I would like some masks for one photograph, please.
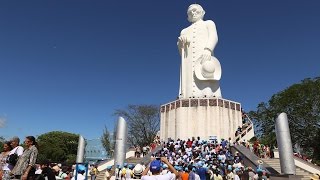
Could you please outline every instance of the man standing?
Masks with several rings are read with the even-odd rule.
[[[164,180],[171,180],[178,179],[179,175],[179,174],[175,169],[165,157],[161,157],[161,160],[155,159],[157,160],[153,160],[147,168],[143,171],[141,180],[155,180],[159,179]],[[171,172],[171,173],[160,175],[160,173],[162,169],[161,162],[162,162],[168,166],[168,168]],[[149,170],[150,170],[152,174],[151,176],[147,176],[147,174]]]
[[[79,180],[84,180],[87,178],[85,177],[86,167],[83,165],[78,165],[78,171],[76,179]],[[76,173],[71,179],[71,180],[75,180],[75,177]]]
[[[190,26],[182,30],[179,38],[178,39],[178,48],[182,58],[181,66],[180,83],[179,98],[193,98],[216,97],[221,97],[221,93],[220,89],[219,82],[221,75],[221,67],[219,61],[213,56],[213,52],[218,40],[215,23],[210,20],[204,21],[203,19],[205,12],[201,6],[197,4],[193,4],[189,6],[187,13],[188,15],[188,21],[192,23]]]
[[[19,137],[16,136],[14,137],[10,140],[11,144],[11,145],[13,149],[10,151],[9,156],[12,155],[16,154],[18,157],[22,155],[24,150],[24,148],[23,147],[19,145],[20,141]],[[8,166],[11,171],[14,167],[16,162],[12,164],[10,163],[9,162],[9,166]]]
[[[98,173],[97,165],[92,165],[91,168],[90,172],[91,178],[91,180],[95,180]]]

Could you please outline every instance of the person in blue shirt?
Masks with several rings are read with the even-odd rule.
[[[202,166],[205,164],[201,161],[200,161],[197,163],[198,167],[196,171],[196,172],[200,177],[201,180],[206,180],[206,174],[208,171],[208,169]]]

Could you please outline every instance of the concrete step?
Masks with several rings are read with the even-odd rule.
[[[106,171],[107,170],[102,170],[104,171],[100,171],[97,176],[96,179],[99,180],[97,179],[101,180],[104,179],[104,175]]]
[[[281,169],[280,160],[278,159],[262,159],[262,160],[273,168],[280,173],[281,173]],[[296,175],[300,175],[303,176],[302,180],[310,180],[310,178],[312,174],[296,166]]]
[[[311,178],[311,176],[304,176],[300,179],[303,180],[310,180]]]

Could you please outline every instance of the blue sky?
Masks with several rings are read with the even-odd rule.
[[[163,104],[175,99],[178,95],[180,59],[176,45],[177,38],[181,30],[189,25],[186,16],[186,8],[195,1],[178,0],[174,1],[170,0],[152,1],[148,0],[130,1],[46,0],[30,1],[2,0],[0,6],[0,118],[6,120],[5,126],[0,129],[0,136],[7,138],[17,135],[22,138],[27,135],[36,136],[49,131],[58,130],[81,134],[88,139],[100,137],[105,125],[111,130],[117,117],[111,116],[115,109],[123,108],[130,104]],[[272,95],[301,80],[308,77],[312,78],[320,75],[319,47],[320,39],[320,1],[316,0],[301,1],[281,0],[257,1],[253,0],[235,1],[208,1],[197,1],[206,11],[205,19],[211,19],[216,23],[219,39],[215,54],[222,66],[221,90],[224,98],[242,103],[244,110],[254,110],[259,102],[268,100]]]

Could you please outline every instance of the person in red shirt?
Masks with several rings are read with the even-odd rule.
[[[191,147],[192,146],[192,142],[189,138],[187,142],[187,147]]]

